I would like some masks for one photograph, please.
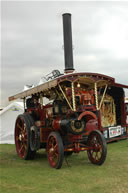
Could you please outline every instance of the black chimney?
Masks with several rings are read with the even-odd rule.
[[[71,21],[71,15],[70,13],[67,13],[63,14],[63,28],[64,44],[64,49],[65,65],[65,73],[73,72],[74,71],[73,64],[73,57],[72,42],[72,36]]]

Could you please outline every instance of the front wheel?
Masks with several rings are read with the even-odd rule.
[[[61,168],[63,162],[64,156],[64,149],[62,139],[59,133],[55,132],[51,132],[48,138],[47,145],[47,154],[49,163],[51,166],[52,167],[57,169]]]
[[[102,165],[104,162],[106,158],[107,152],[106,140],[105,139],[101,132],[98,130],[94,130],[96,131],[92,131],[88,137],[88,141],[87,142],[89,149],[87,152],[88,153],[88,157],[91,162],[92,163],[98,165]]]

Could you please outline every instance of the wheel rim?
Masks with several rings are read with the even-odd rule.
[[[102,158],[103,150],[103,148],[102,141],[100,137],[97,133],[93,133],[95,134],[92,134],[90,138],[88,140],[88,146],[92,148],[89,150],[88,149],[88,153],[89,159],[90,159],[92,163],[96,164],[100,162]]]
[[[19,157],[24,158],[27,152],[28,140],[26,125],[23,119],[20,118],[22,117],[19,117],[16,122],[15,133],[15,138],[16,150],[19,156]]]
[[[50,136],[50,137],[48,141],[47,152],[48,150],[48,158],[49,162],[52,167],[56,167],[57,164],[59,160],[59,152],[58,143],[55,137],[54,136]]]

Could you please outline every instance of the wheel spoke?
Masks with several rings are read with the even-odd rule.
[[[20,154],[21,153],[24,147],[24,145],[22,144],[20,149],[19,150]]]
[[[18,124],[20,123],[17,123],[17,127],[22,131],[23,131],[23,128]]]
[[[55,153],[58,149],[58,147],[57,143],[54,147],[54,148]]]
[[[23,131],[23,138],[26,138],[27,136],[27,132],[25,131]]]
[[[25,150],[27,150],[27,144],[25,142],[24,145]]]
[[[58,159],[58,153],[55,153],[55,155]]]
[[[21,141],[21,136],[19,135],[20,136],[16,136],[16,140],[19,141]]]
[[[97,154],[99,160],[101,158],[102,154],[103,153],[99,152]]]
[[[96,160],[99,160],[98,153],[97,151],[96,154]]]
[[[24,142],[27,142],[27,138],[24,138]]]

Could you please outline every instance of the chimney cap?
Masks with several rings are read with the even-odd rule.
[[[63,15],[70,15],[71,17],[71,13],[64,13],[61,15],[65,16]]]

